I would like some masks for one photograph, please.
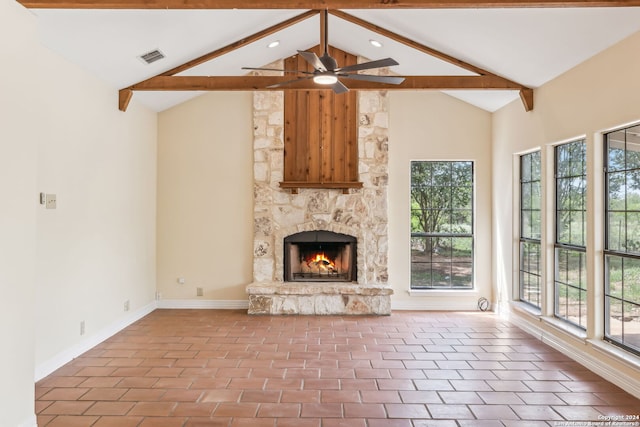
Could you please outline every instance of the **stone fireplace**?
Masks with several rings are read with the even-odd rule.
[[[254,281],[246,287],[249,298],[249,314],[391,314],[390,299],[392,292],[388,284],[387,261],[388,253],[387,218],[388,147],[388,101],[385,92],[362,92],[358,93],[359,126],[358,130],[359,172],[362,188],[349,190],[301,188],[298,192],[280,188],[279,184],[283,179],[283,94],[278,91],[255,91],[254,96]],[[316,240],[324,243],[318,252],[325,251],[325,257],[340,258],[336,266],[336,260],[308,260],[301,253],[311,249]],[[351,265],[348,276],[344,276],[346,261]],[[301,263],[309,266],[307,272]]]

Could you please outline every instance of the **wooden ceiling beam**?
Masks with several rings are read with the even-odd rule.
[[[525,108],[525,111],[529,112],[529,111],[533,110],[534,100],[534,93],[533,89],[521,89],[519,94]]]
[[[178,66],[153,77],[164,76],[171,76],[187,70],[212,60],[216,58],[280,31],[307,19],[319,13],[317,10],[310,10],[294,17],[267,28],[263,30],[214,51],[208,53]],[[132,95],[132,88],[142,84],[150,80],[148,79],[137,83],[127,88],[124,88],[119,91],[119,107],[120,111],[126,111]]]
[[[133,91],[130,89],[123,89],[119,91],[119,101],[118,99],[119,106],[119,110],[124,112],[127,109],[131,99],[133,95]]]
[[[174,75],[211,60],[317,14],[318,10],[311,10],[302,14],[193,60],[146,80],[120,90],[119,95],[119,110],[126,111],[134,90],[159,91],[236,91],[269,90],[268,86],[290,80],[292,76],[176,76]],[[526,111],[533,110],[533,90],[520,84],[496,75],[392,32],[340,11],[330,11],[336,16],[397,41],[426,54],[430,55],[480,75],[476,76],[407,76],[401,85],[388,85],[349,80],[349,87],[358,90],[456,89],[506,89],[519,91]],[[288,85],[286,89],[323,89],[309,81]],[[321,18],[321,37],[324,26]],[[280,88],[272,90],[284,90]]]
[[[319,13],[317,10],[311,10],[279,23],[254,34],[223,47],[165,72],[159,75],[174,75],[209,61],[252,43],[305,20]]]
[[[278,76],[174,76],[179,73],[209,61],[311,17],[320,11],[310,10],[301,14],[219,49],[119,91],[119,109],[125,112],[135,90],[159,91],[221,91],[225,90],[236,91],[269,90],[268,86],[290,80],[291,76],[282,77]],[[533,90],[527,87],[491,73],[485,70],[358,18],[338,10],[330,10],[333,15],[406,45],[420,52],[430,55],[479,75],[480,76],[408,76],[401,85],[389,85],[350,80],[348,86],[355,90],[374,90],[467,89],[499,89],[518,90],[526,111],[533,110]],[[297,90],[322,89],[309,80],[289,85],[285,88]],[[321,41],[326,30],[326,16],[321,14]],[[284,90],[279,88],[272,90]]]
[[[433,9],[452,8],[554,8],[579,7],[631,7],[640,6],[640,0],[511,0],[359,0],[315,0],[309,1],[295,0],[147,0],[16,0],[27,8],[84,9],[306,9],[400,9],[423,8]]]
[[[268,90],[295,90],[328,89],[314,83],[311,79],[276,88],[269,88],[269,86],[292,80],[294,76],[160,76],[152,78],[133,86],[129,89],[137,91],[245,91]],[[466,89],[523,90],[521,85],[511,83],[495,76],[405,76],[405,81],[399,85],[384,84],[344,78],[345,85],[354,90],[445,90]]]
[[[364,20],[339,10],[332,10],[329,13],[344,20],[379,34],[390,39],[405,45],[413,49],[444,61],[482,76],[490,77],[498,81],[502,81],[503,85],[518,87],[520,91],[520,95],[526,111],[531,111],[533,108],[533,90],[525,86],[494,74],[488,71],[451,56],[393,32]]]
[[[374,32],[405,45],[417,51],[421,52],[480,75],[493,75],[490,72],[434,49],[381,27],[359,18],[344,12],[335,10],[330,12],[332,15]]]

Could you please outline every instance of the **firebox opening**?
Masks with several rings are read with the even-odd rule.
[[[292,249],[293,253],[297,253],[298,256],[292,259],[293,281],[318,279],[345,280],[349,279],[349,273],[350,252],[348,244],[316,243],[309,244],[303,243],[297,243]],[[297,269],[293,264],[299,259],[299,266]]]
[[[289,236],[284,241],[284,281],[346,281],[350,282],[356,280],[356,241],[354,237],[326,231],[313,231],[299,233]]]

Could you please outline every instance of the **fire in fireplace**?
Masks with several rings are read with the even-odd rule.
[[[356,245],[356,238],[348,235],[326,231],[308,231],[290,235],[284,239],[284,281],[342,281],[349,282],[357,280]]]

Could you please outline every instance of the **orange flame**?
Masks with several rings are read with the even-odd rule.
[[[318,253],[313,256],[307,259],[307,264],[310,268],[313,265],[323,269],[330,270],[335,270],[335,263],[328,258],[326,256],[324,253]]]

